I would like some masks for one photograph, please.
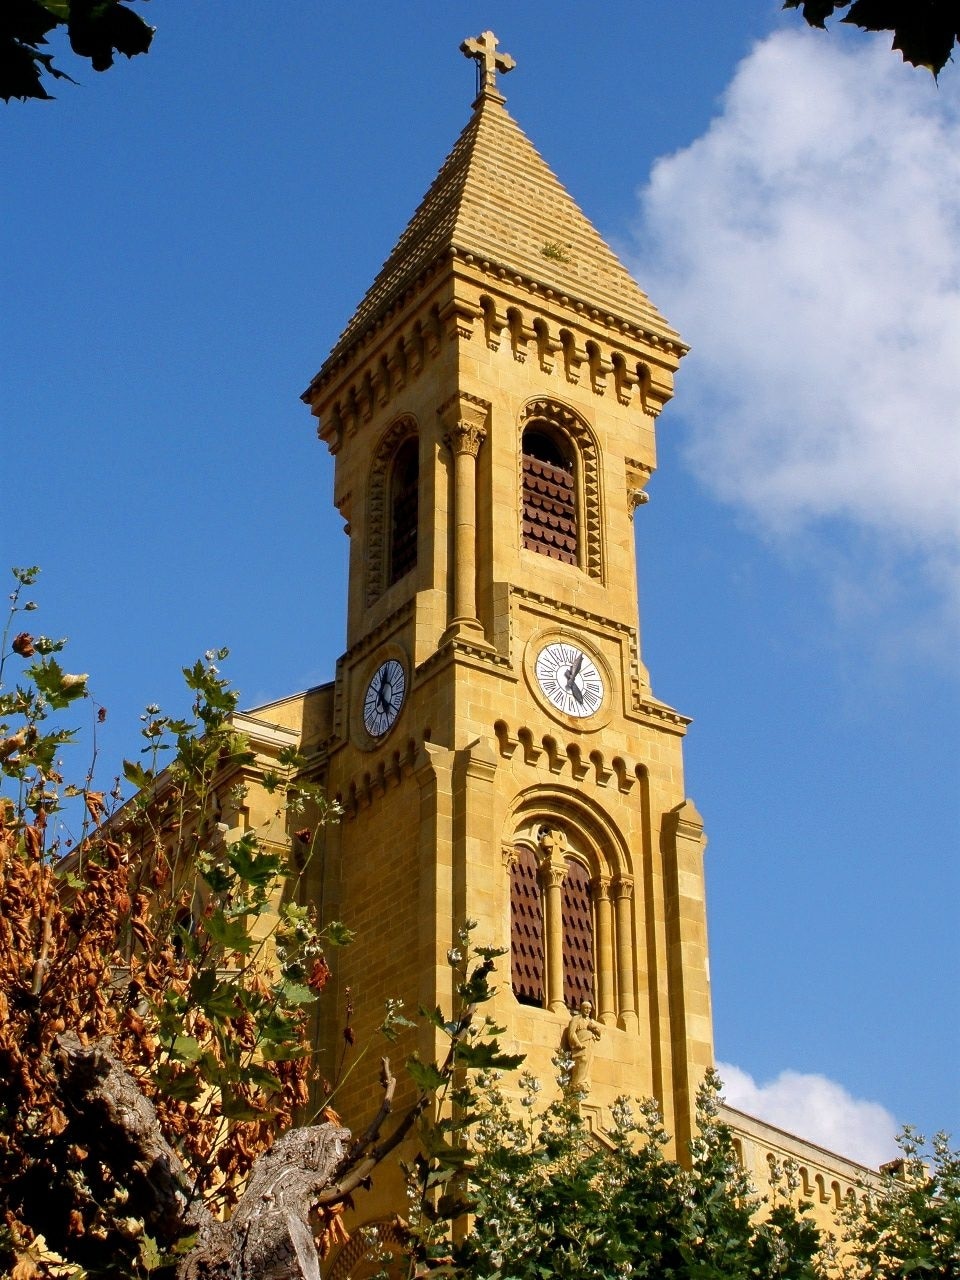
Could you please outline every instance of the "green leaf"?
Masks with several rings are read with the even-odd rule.
[[[263,1119],[274,1113],[271,1109],[253,1106],[243,1098],[223,1093],[221,1100],[221,1111],[226,1118],[237,1121],[249,1121]]]
[[[191,1036],[179,1035],[174,1039],[170,1049],[170,1056],[180,1062],[189,1063],[196,1062],[201,1056],[202,1050],[197,1040]]]
[[[27,673],[41,694],[53,709],[63,709],[79,698],[87,696],[87,675],[77,675],[66,673],[54,658],[45,658],[27,669]]]
[[[300,1006],[316,1002],[318,996],[312,989],[305,985],[290,981],[285,981],[279,986],[284,1001],[289,1005]]]
[[[262,1058],[267,1062],[277,1062],[290,1060],[309,1055],[311,1051],[310,1047],[299,1042],[292,1042],[288,1041],[276,1043],[266,1040],[261,1043],[260,1050]]]
[[[124,758],[123,763],[123,775],[126,780],[141,790],[149,788],[155,778],[152,772],[143,768],[139,763]]]
[[[322,935],[325,941],[331,945],[337,947],[350,945],[355,939],[356,933],[339,921],[331,921],[323,928]]]
[[[76,875],[72,869],[60,867],[55,873],[58,879],[69,888],[76,890],[82,889],[86,887],[87,881],[83,878]]]
[[[460,1065],[476,1069],[494,1069],[506,1071],[516,1070],[526,1058],[523,1054],[516,1055],[504,1053],[496,1040],[472,1044],[463,1040],[457,1047],[457,1058]]]
[[[240,880],[256,888],[264,888],[279,874],[282,864],[279,855],[267,852],[261,850],[256,835],[252,832],[247,832],[239,840],[228,847],[227,854],[228,862]]]
[[[197,1100],[201,1092],[200,1083],[192,1073],[183,1072],[176,1065],[169,1063],[162,1063],[156,1068],[155,1077],[160,1091],[166,1096],[172,1099],[185,1102],[192,1102]]]
[[[251,1064],[246,1069],[244,1073],[247,1082],[268,1093],[277,1092],[282,1087],[280,1078],[267,1068],[258,1064]]]
[[[406,1069],[422,1092],[429,1093],[441,1087],[445,1082],[446,1078],[436,1065],[424,1063],[415,1055],[407,1060]]]
[[[156,1242],[151,1236],[144,1234],[139,1241],[139,1261],[144,1270],[149,1273],[159,1268],[162,1261],[161,1254]],[[51,0],[46,0],[48,7]]]
[[[203,918],[203,926],[211,938],[225,950],[246,954],[253,950],[254,940],[251,936],[244,916],[229,918],[221,911],[215,911],[211,916]]]

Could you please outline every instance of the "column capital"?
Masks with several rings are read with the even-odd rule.
[[[540,863],[538,870],[538,875],[541,885],[544,889],[553,888],[562,888],[566,878],[566,867],[558,864],[550,858]]]
[[[442,424],[446,429],[443,439],[453,455],[467,453],[476,457],[487,432],[487,422],[491,406],[489,402],[461,390],[452,396],[437,410]]]
[[[633,898],[634,892],[634,881],[632,877],[626,876],[618,876],[612,882],[612,892],[615,900],[629,900]]]
[[[612,881],[611,876],[604,874],[600,874],[591,878],[590,883],[590,887],[595,898],[609,900]]]

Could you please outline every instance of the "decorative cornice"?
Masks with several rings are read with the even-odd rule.
[[[300,398],[310,405],[318,393],[354,362],[360,352],[431,284],[445,262],[459,262],[484,276],[519,288],[551,305],[571,311],[577,316],[665,356],[670,361],[682,359],[690,350],[689,345],[678,339],[635,324],[621,316],[592,305],[588,299],[560,292],[529,274],[518,272],[505,263],[487,258],[479,258],[472,252],[455,243],[444,249],[399,293],[370,322],[354,342],[326,362]]]
[[[518,585],[513,585],[510,589],[511,593],[531,603],[543,606],[544,612],[553,617],[560,615],[582,622],[587,622],[599,626],[602,630],[618,632],[635,640],[637,633],[636,628],[629,625],[546,595]]]
[[[451,637],[445,641],[415,669],[418,679],[433,673],[435,669],[455,660],[468,659],[484,666],[492,666],[498,668],[505,674],[510,671],[510,661],[491,647],[471,643],[461,637]]]
[[[524,765],[535,768],[545,766],[553,776],[560,776],[569,768],[570,777],[579,785],[588,780],[598,787],[606,787],[611,778],[615,777],[618,791],[627,796],[645,772],[644,764],[629,761],[618,755],[609,760],[600,749],[591,749],[588,760],[583,760],[581,744],[575,741],[561,743],[551,734],[544,735],[538,742],[529,726],[519,726],[514,733],[504,720],[497,720],[493,728],[499,754],[506,759],[512,759],[520,746]]]

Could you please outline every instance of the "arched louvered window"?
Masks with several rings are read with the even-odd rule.
[[[387,586],[397,582],[416,566],[417,558],[417,540],[419,505],[419,442],[417,436],[410,436],[402,443],[394,458],[391,470],[389,491],[390,511],[390,554]]]
[[[569,856],[565,861],[566,873],[562,893],[563,975],[564,983],[564,1002],[572,1009],[578,1008],[583,999],[595,1004],[593,915],[589,873],[582,863]]]
[[[538,880],[536,856],[530,848],[522,845],[517,848],[511,871],[511,953],[512,983],[514,994],[520,1003],[542,1007],[545,1001],[544,980],[545,955],[544,948],[543,909]]]
[[[578,527],[575,470],[572,445],[542,424],[535,421],[523,431],[521,448],[522,502],[522,534],[524,547],[565,563],[578,564]]]

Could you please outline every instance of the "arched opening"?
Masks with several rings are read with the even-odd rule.
[[[394,457],[391,469],[389,490],[390,516],[390,548],[387,586],[397,582],[415,567],[417,560],[417,546],[419,503],[419,442],[417,436],[409,436],[399,447]]]
[[[573,445],[547,424],[533,419],[524,429],[521,442],[522,527],[523,547],[562,562],[576,565],[578,561],[578,528],[575,453]]]

